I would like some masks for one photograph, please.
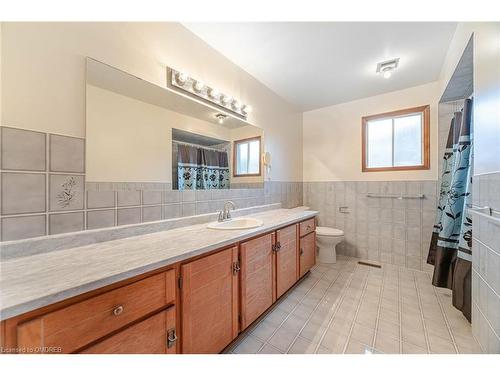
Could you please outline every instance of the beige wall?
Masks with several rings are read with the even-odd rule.
[[[154,83],[164,85],[166,80],[165,66],[170,66],[186,71],[194,76],[251,105],[255,109],[249,118],[250,122],[262,128],[266,134],[264,148],[273,155],[273,180],[288,181],[300,181],[302,177],[302,165],[301,114],[299,110],[285,101],[239,67],[235,65],[179,24],[175,23],[3,23],[1,36],[2,40],[2,121],[4,125],[81,137],[85,136],[85,57],[89,56]]]
[[[3,114],[2,109],[2,88],[3,90],[2,81],[2,62],[3,58],[2,49],[2,34],[3,24],[4,23],[0,22],[0,125],[4,125],[2,123]]]
[[[474,123],[474,174],[478,175],[487,173],[500,172],[500,23],[488,23],[476,28],[474,32],[474,98],[475,102]]]
[[[449,48],[441,73],[440,79],[441,93],[444,91],[465,48],[470,37],[474,34],[474,139],[475,143],[474,152],[474,174],[476,175],[496,172],[500,172],[500,33],[500,23],[477,23],[472,22],[468,23],[459,23]]]
[[[437,105],[439,97],[439,82],[435,82],[415,87],[362,99],[303,113],[303,150],[304,156],[303,169],[304,181],[375,181],[412,180],[437,180]],[[430,104],[431,116],[431,166],[430,170],[416,171],[381,172],[361,172],[361,152],[362,148],[361,125],[361,118],[364,116],[424,105]]]

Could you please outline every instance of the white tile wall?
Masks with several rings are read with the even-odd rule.
[[[482,216],[474,215],[473,220],[472,298],[472,323],[473,333],[486,353],[500,353],[500,226]],[[488,206],[500,211],[500,173],[474,176],[473,203],[481,206]]]

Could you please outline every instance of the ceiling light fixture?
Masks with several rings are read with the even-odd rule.
[[[393,71],[398,67],[399,63],[399,58],[395,58],[397,59],[388,60],[383,62],[378,63],[377,66],[376,72],[382,74],[384,78],[386,78],[387,79],[391,77]]]
[[[222,125],[224,122],[224,120],[229,116],[219,113],[215,115],[216,119],[217,117],[218,123]]]
[[[205,84],[200,80],[191,77],[183,72],[167,67],[167,87],[187,93],[191,96],[193,96],[214,105],[218,106],[222,109],[243,119],[246,119],[248,114],[251,110],[250,106],[231,96],[220,92],[220,91],[215,88]]]

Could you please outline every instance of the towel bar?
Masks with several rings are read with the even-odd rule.
[[[424,194],[414,195],[408,195],[388,194],[383,194],[367,193],[366,197],[375,198],[387,198],[406,199],[424,199],[425,195]]]
[[[480,206],[472,204],[468,204],[467,207],[471,213],[479,215],[491,221],[497,225],[500,225],[500,211],[499,211],[488,206]]]

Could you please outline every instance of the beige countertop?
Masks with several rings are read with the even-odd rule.
[[[143,235],[28,256],[2,261],[0,265],[0,320],[4,320],[99,288],[199,255],[278,228],[316,216],[318,212],[299,209],[277,209],[248,215],[263,220],[262,227],[244,230],[220,230],[208,229],[206,224],[195,225]]]

